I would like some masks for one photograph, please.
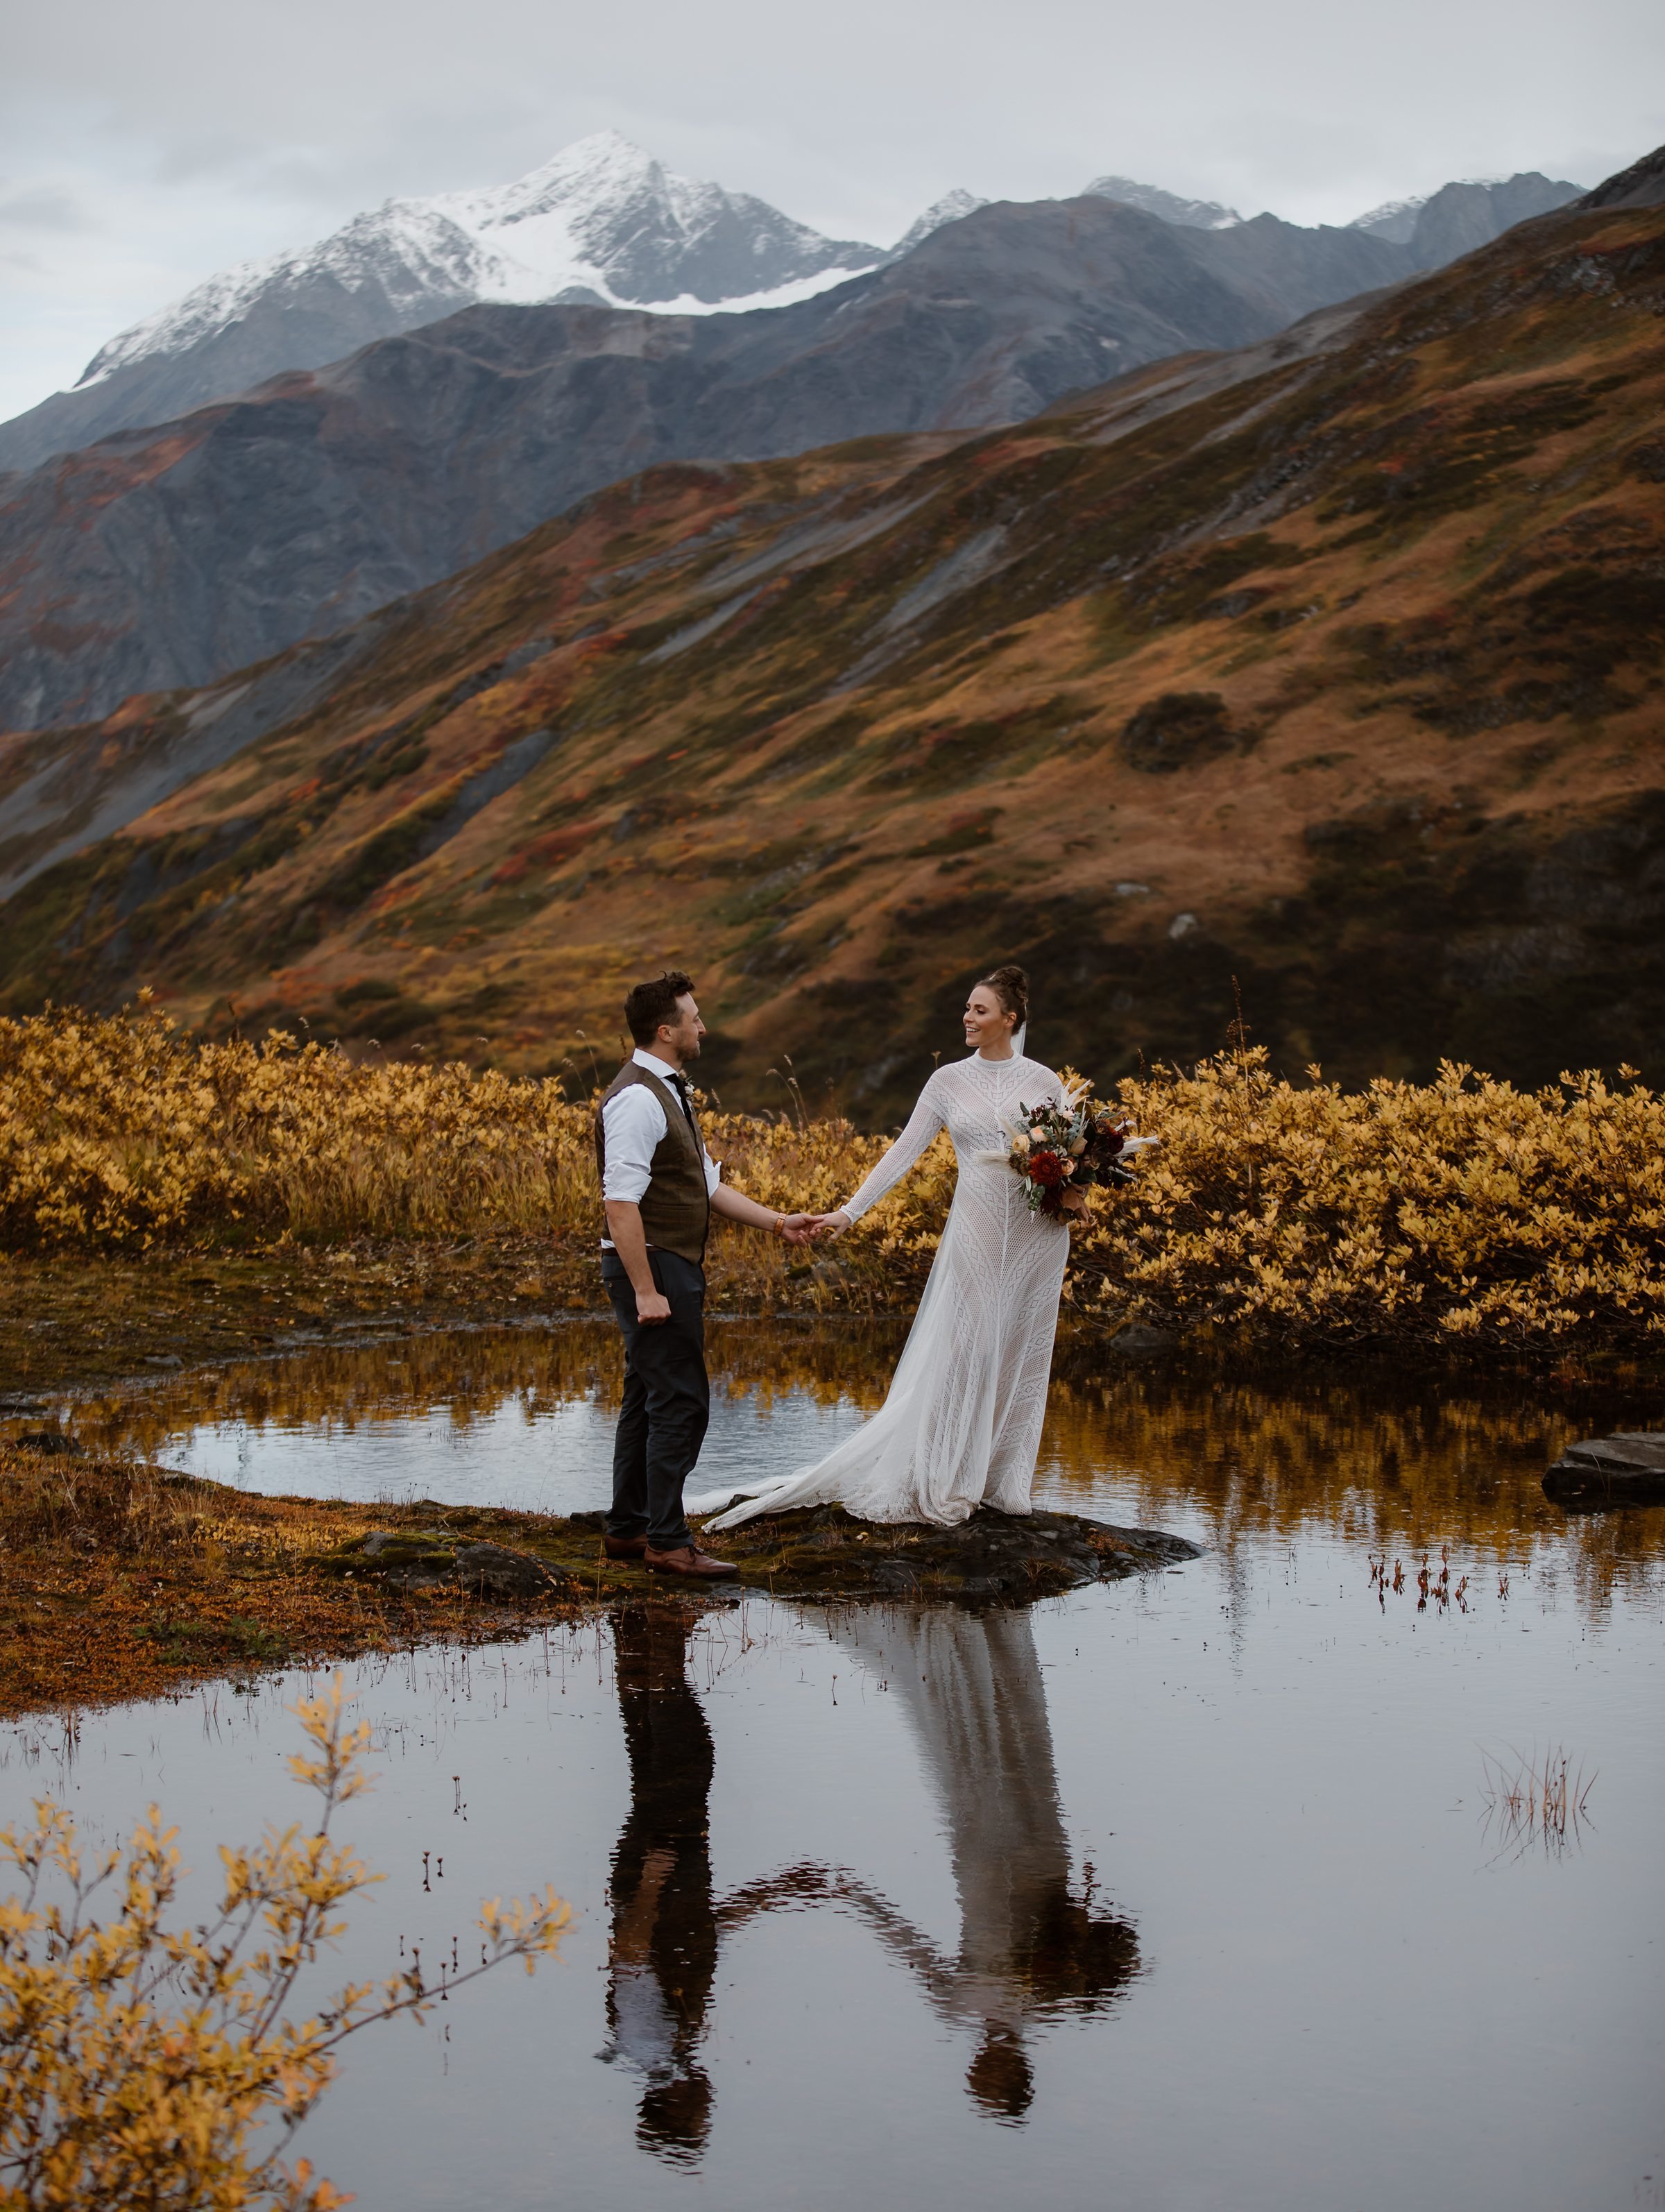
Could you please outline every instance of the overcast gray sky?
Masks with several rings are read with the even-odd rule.
[[[1365,9],[1354,0],[847,0],[811,9],[799,0],[629,0],[610,7],[565,0],[9,0],[0,145],[0,418],[73,381],[101,341],[228,263],[307,242],[385,198],[509,179],[592,130],[615,127],[678,169],[757,193],[832,234],[889,242],[928,203],[957,184],[990,198],[1059,197],[1107,171],[1303,222],[1345,221],[1379,201],[1466,176],[1534,168],[1591,183],[1665,140],[1665,8],[1653,0],[1419,0]]]

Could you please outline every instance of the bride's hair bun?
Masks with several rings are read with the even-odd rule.
[[[1024,1027],[1029,1018],[1030,981],[1025,970],[1016,963],[998,966],[978,980],[995,993],[1004,1011],[1016,1016],[1016,1027]]]

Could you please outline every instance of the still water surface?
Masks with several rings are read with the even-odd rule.
[[[1109,1375],[1065,1361],[1054,1392],[1036,1498],[1060,1507],[1181,1530],[1209,1547],[1185,1569],[1018,1611],[747,1603],[696,1620],[650,1607],[480,1653],[418,1652],[348,1670],[382,1776],[348,1826],[388,1880],[356,1910],[338,1974],[386,1972],[404,1942],[465,1948],[475,1900],[555,1881],[579,1913],[561,1961],[531,1980],[505,1971],[435,2013],[360,2040],[303,2147],[368,2212],[591,2204],[605,2208],[1111,2205],[1141,2212],[1313,2212],[1443,2205],[1544,2211],[1665,2204],[1665,1512],[1565,1519],[1537,1486],[1565,1435],[1649,1423],[1635,1398],[1292,1375],[1251,1385],[1159,1367]],[[578,1325],[317,1350],[74,1407],[82,1431],[261,1490],[490,1501],[564,1510],[602,1502],[617,1370],[606,1332]],[[197,1864],[305,1802],[285,1776],[298,1674],[243,1697],[223,1689],[0,1736],[0,1812],[50,1790],[107,1840],[160,1798]],[[720,1403],[700,1480],[790,1466],[825,1449],[873,1403],[894,1340],[738,1325],[716,1331]],[[1583,1826],[1549,1844],[1488,1810],[1488,1765],[1556,1745],[1594,1779]],[[1454,1595],[1418,1608],[1423,1555]]]

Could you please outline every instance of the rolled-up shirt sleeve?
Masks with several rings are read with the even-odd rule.
[[[653,1154],[667,1133],[664,1109],[645,1084],[635,1083],[617,1092],[603,1107],[605,1148],[604,1200],[639,1203],[651,1180]]]

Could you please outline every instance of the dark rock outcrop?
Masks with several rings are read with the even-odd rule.
[[[330,1577],[371,1578],[412,1591],[458,1589],[508,1605],[552,1597],[611,1599],[631,1591],[674,1602],[744,1588],[811,1599],[942,1598],[1019,1602],[1173,1566],[1200,1555],[1197,1545],[1162,1531],[1123,1528],[1071,1515],[1038,1511],[1023,1518],[981,1510],[956,1528],[859,1521],[835,1505],[764,1516],[710,1540],[735,1567],[733,1581],[700,1585],[649,1573],[638,1561],[609,1561],[601,1552],[604,1515],[587,1511],[564,1517],[447,1508],[450,1519],[501,1528],[518,1540],[513,1549],[466,1531],[466,1541],[442,1529],[379,1530],[313,1563]]]
[[[768,1515],[702,1540],[736,1563],[746,1582],[764,1581],[773,1591],[811,1597],[922,1596],[1024,1601],[1171,1566],[1200,1555],[1197,1546],[1165,1532],[1119,1528],[1072,1515],[1039,1511],[1020,1517],[981,1509],[957,1528],[875,1523],[854,1518],[836,1505]]]
[[[483,1540],[459,1543],[443,1532],[402,1532],[375,1530],[358,1542],[319,1563],[327,1571],[349,1577],[360,1575],[407,1589],[459,1588],[469,1595],[508,1604],[564,1594],[569,1578],[529,1553]]]
[[[1622,1433],[1607,1437],[1582,1440],[1569,1446],[1543,1477],[1543,1487],[1549,1498],[1572,1510],[1596,1510],[1622,1506],[1665,1504],[1665,1431]]]
[[[1665,146],[1642,157],[1631,167],[1599,185],[1582,198],[1577,204],[1584,209],[1649,207],[1665,204]]]
[[[1176,1348],[1177,1340],[1174,1333],[1145,1323],[1130,1322],[1116,1331],[1110,1340],[1111,1348],[1125,1358],[1143,1358],[1168,1352]]]

